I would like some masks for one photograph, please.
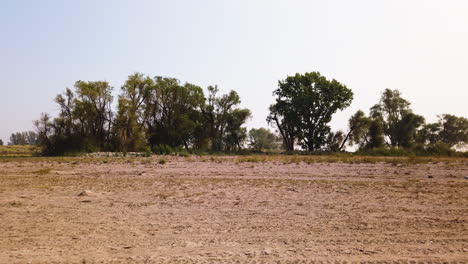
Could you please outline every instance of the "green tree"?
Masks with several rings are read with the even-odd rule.
[[[44,148],[43,152],[47,155],[51,155],[56,154],[51,137],[53,136],[54,131],[53,124],[50,117],[47,113],[41,113],[40,118],[36,120],[33,122],[36,129],[38,144]]]
[[[217,86],[208,86],[208,97],[206,103],[202,109],[202,111],[207,129],[207,133],[211,143],[211,149],[214,151],[221,151],[227,148],[232,148],[235,144],[240,149],[240,139],[246,139],[246,130],[240,128],[250,116],[250,111],[247,109],[242,109],[236,108],[241,102],[239,95],[235,91],[231,91],[227,94],[219,96],[218,95],[219,90]]]
[[[230,114],[227,119],[227,123],[225,131],[223,138],[225,149],[228,151],[241,150],[248,137],[246,128],[241,126],[247,121],[247,119],[251,117],[251,112],[247,109],[234,109]]]
[[[372,120],[369,127],[368,138],[369,138],[367,143],[364,147],[368,149],[381,148],[385,146],[384,130],[384,126],[381,120],[382,119],[376,119]]]
[[[326,148],[327,150],[333,152],[337,152],[341,151],[343,146],[344,146],[345,137],[346,137],[344,132],[341,130],[339,130],[335,132],[330,132],[327,137],[327,141]]]
[[[204,93],[201,87],[188,83],[181,85],[178,79],[162,77],[156,77],[154,88],[146,103],[146,111],[148,111],[148,116],[147,127],[151,145],[167,145],[173,147],[183,146],[188,150],[193,140],[193,136],[195,132],[201,124],[201,111],[204,106]]]
[[[371,125],[372,121],[369,117],[367,117],[363,111],[359,110],[349,119],[348,123],[349,129],[349,133],[346,135],[349,140],[349,146],[358,145],[360,148],[368,144],[370,139],[369,138],[369,129]]]
[[[410,108],[409,109],[410,103],[401,97],[401,93],[397,90],[385,89],[381,96],[379,103],[371,107],[371,119],[380,119],[383,126],[384,133],[390,141],[387,144],[393,147],[401,146],[401,142],[399,140],[399,134],[401,134],[399,131],[401,123],[404,117],[408,114],[412,112]]]
[[[1,138],[0,140],[0,146],[3,146],[4,144],[3,140]]]
[[[416,142],[422,145],[430,144],[434,144],[439,141],[440,141],[439,134],[441,128],[439,123],[431,123],[427,124],[424,124],[421,129],[417,131],[416,140]]]
[[[259,152],[266,150],[276,149],[280,147],[280,143],[279,145],[278,143],[279,140],[277,136],[268,129],[264,128],[257,128],[259,129],[252,128],[249,132],[249,144],[252,149]]]
[[[398,146],[404,147],[405,148],[409,148],[413,146],[417,139],[418,129],[425,124],[425,120],[422,116],[411,113],[406,113],[403,117],[396,125],[396,141],[398,142]]]
[[[23,132],[20,132],[12,133],[10,137],[9,145],[33,145],[37,144],[37,135],[35,132],[31,131],[27,131]]]
[[[145,126],[149,118],[149,113],[148,109],[152,106],[147,106],[148,99],[154,91],[154,81],[150,78],[140,73],[136,73],[129,76],[125,83],[121,88],[121,93],[119,96],[116,120],[115,119],[114,133],[116,137],[118,149],[123,152],[132,151],[141,151],[147,144],[145,133]]]
[[[105,149],[110,137],[110,132],[113,119],[113,113],[111,110],[111,104],[113,100],[112,94],[112,88],[107,81],[86,82],[82,81],[78,81],[75,83],[76,95],[74,102],[74,109],[73,114],[78,121],[79,132],[86,142],[86,148],[90,148]]]
[[[439,124],[440,128],[439,137],[440,141],[446,144],[450,147],[453,147],[458,145],[461,146],[468,143],[468,119],[463,117],[458,117],[454,115],[446,114],[442,114],[444,115],[439,116]]]
[[[321,149],[326,143],[330,128],[328,124],[331,120],[333,114],[349,106],[353,98],[353,92],[344,85],[334,79],[330,81],[317,72],[312,72],[301,75],[289,76],[284,80],[278,82],[278,87],[274,92],[276,99],[276,103],[270,107],[270,114],[267,118],[268,123],[275,123],[282,136],[288,151],[294,150],[294,141],[298,139],[301,146],[305,149],[312,151]]]
[[[285,104],[287,102],[281,101],[269,107],[270,113],[267,117],[267,121],[269,125],[275,125],[277,128],[282,138],[286,151],[294,151],[294,147],[299,136],[299,127],[296,125],[300,122],[300,118],[297,114],[296,116],[293,111],[287,111],[291,108]]]

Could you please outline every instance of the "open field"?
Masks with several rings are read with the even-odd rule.
[[[312,263],[468,263],[468,159],[348,157],[318,156],[213,156],[171,157],[154,156],[146,158],[0,158],[0,263]]]

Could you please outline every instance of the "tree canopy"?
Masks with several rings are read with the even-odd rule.
[[[178,79],[159,76],[152,78],[139,73],[130,75],[120,90],[116,113],[112,109],[112,89],[106,81],[76,82],[73,91],[67,88],[63,94],[57,95],[55,100],[60,109],[58,117],[53,119],[45,113],[35,123],[40,143],[44,146],[45,154],[58,155],[70,152],[84,152],[105,150],[126,152],[131,151],[146,151],[150,149],[172,149],[226,151],[242,149],[247,136],[247,130],[243,126],[251,114],[250,110],[237,108],[241,101],[237,92],[233,91],[219,96],[219,89],[215,86],[208,87],[208,97],[206,97],[202,88],[196,85],[188,83],[181,84]]]
[[[317,72],[299,74],[288,76],[285,80],[279,81],[278,87],[273,93],[276,97],[276,102],[270,108],[270,114],[267,118],[268,123],[276,125],[283,138],[284,143],[288,151],[292,151],[296,142],[304,149],[310,151],[320,150],[327,142],[327,138],[330,132],[329,123],[334,113],[349,106],[353,98],[353,92],[344,85],[335,80],[329,80]]]
[[[389,149],[404,149],[408,151],[427,151],[449,153],[451,149],[467,147],[468,141],[468,118],[447,114],[440,115],[436,123],[426,123],[423,117],[414,113],[408,100],[404,99],[398,90],[385,89],[377,103],[370,108],[369,115],[360,109],[348,119],[348,131],[332,131],[329,124],[335,113],[348,107],[353,99],[353,92],[343,84],[334,79],[329,80],[318,72],[312,72],[285,77],[273,92],[275,103],[270,106],[266,122],[277,129],[278,135],[265,128],[247,130],[245,126],[252,114],[250,110],[240,107],[241,97],[234,89],[223,94],[216,85],[203,88],[191,83],[182,83],[176,78],[158,76],[152,77],[139,73],[131,74],[120,88],[115,106],[112,88],[107,81],[77,81],[72,89],[66,88],[64,92],[54,97],[59,109],[58,116],[54,118],[44,112],[34,123],[36,131],[19,132],[11,134],[9,144],[40,144],[46,155],[61,155],[74,152],[108,151],[169,153],[184,151],[211,151],[216,152],[237,151],[247,147],[254,151],[260,151],[281,148],[291,153],[298,145],[305,151],[325,151],[338,152],[346,150],[346,146],[357,146],[358,150]]]

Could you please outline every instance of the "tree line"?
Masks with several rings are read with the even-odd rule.
[[[349,107],[353,99],[353,91],[335,79],[329,80],[318,72],[311,72],[286,77],[278,82],[278,86],[273,92],[275,103],[270,106],[270,112],[266,119],[269,125],[275,127],[276,134],[265,128],[247,130],[244,125],[251,116],[251,110],[239,107],[241,100],[236,90],[222,95],[217,86],[208,86],[205,92],[200,86],[189,83],[182,83],[174,78],[157,76],[153,78],[139,73],[131,74],[121,88],[117,100],[117,108],[113,110],[112,87],[106,81],[76,81],[73,90],[68,88],[63,93],[56,96],[55,101],[59,108],[58,116],[54,118],[44,112],[35,122],[36,132],[31,132],[15,133],[10,140],[13,144],[36,143],[42,146],[45,155],[61,155],[74,152],[87,152],[102,151],[167,153],[181,151],[194,152],[198,151],[229,152],[247,148],[254,151],[262,151],[270,149],[280,149],[290,152],[300,149],[309,152],[325,151],[334,152],[344,151],[347,146],[357,146],[359,151],[390,149],[400,148],[410,151],[426,151],[435,147],[448,149],[468,143],[468,122],[466,118],[447,114],[441,115],[437,123],[426,123],[423,117],[413,112],[408,101],[403,98],[398,90],[384,89],[379,101],[370,110],[368,115],[359,109],[348,121],[348,131],[332,131],[329,124],[335,112]]]
[[[385,150],[400,149],[418,154],[448,154],[454,146],[462,147],[468,143],[468,118],[446,114],[440,115],[437,123],[426,123],[425,118],[414,113],[410,106],[410,102],[403,98],[398,90],[385,89],[381,95],[380,100],[370,108],[368,116],[361,109],[351,116],[348,122],[348,131],[331,131],[329,124],[334,113],[347,107],[351,104],[353,97],[353,92],[344,85],[335,80],[329,80],[317,72],[312,72],[288,77],[278,83],[278,87],[274,92],[276,103],[270,106],[270,112],[267,121],[277,127],[283,139],[284,146],[287,151],[293,151],[297,145],[309,152],[326,150],[332,152],[343,151],[347,145],[351,146],[357,145],[358,151],[367,152],[374,150]]]

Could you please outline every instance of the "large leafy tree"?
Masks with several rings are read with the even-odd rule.
[[[187,149],[192,145],[193,135],[201,124],[201,120],[200,112],[204,105],[204,93],[201,87],[188,83],[181,85],[178,79],[163,77],[156,77],[154,81],[155,85],[145,104],[146,110],[148,114],[148,118],[146,122],[151,145],[167,145],[173,147],[183,146]]]
[[[106,142],[109,142],[110,133],[113,115],[111,108],[111,104],[113,99],[112,94],[112,87],[105,81],[86,82],[82,81],[78,81],[75,83],[76,97],[74,101],[74,114],[79,121],[78,125],[82,134],[90,144],[102,149],[106,148]]]
[[[401,97],[401,93],[397,90],[385,89],[381,96],[379,103],[371,107],[371,119],[378,119],[381,121],[385,135],[388,139],[387,144],[393,147],[400,146],[402,145],[399,134],[402,134],[399,130],[401,127],[401,123],[406,115],[412,113],[410,106],[410,102],[405,99]]]
[[[440,141],[446,144],[450,147],[453,147],[458,145],[461,146],[468,143],[468,119],[463,117],[458,117],[454,115],[446,114],[442,114],[444,115],[439,116],[439,124],[440,128],[439,137]]]
[[[296,139],[303,148],[310,151],[319,150],[326,144],[330,128],[328,124],[331,120],[334,113],[349,106],[353,98],[353,92],[335,79],[329,80],[316,71],[311,73],[299,74],[292,76],[288,76],[285,80],[279,81],[278,87],[273,93],[276,97],[276,102],[270,108],[270,114],[267,118],[267,121],[276,125],[283,139],[288,151],[293,150]]]
[[[150,96],[154,89],[154,80],[140,73],[134,73],[136,74],[130,75],[121,89],[121,93],[119,97],[117,115],[115,122],[114,134],[116,138],[117,144],[120,151],[137,151],[143,149],[143,147],[147,145],[145,134],[144,127],[149,117],[149,112],[145,103]]]

